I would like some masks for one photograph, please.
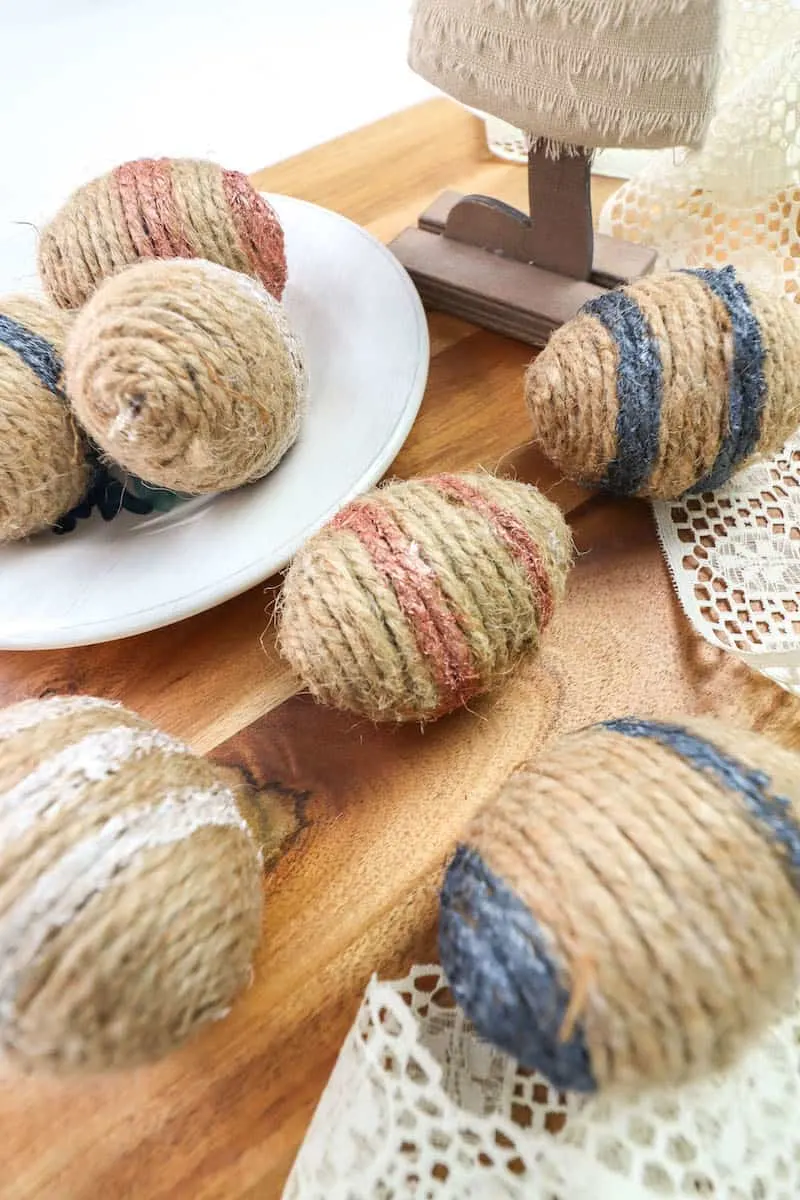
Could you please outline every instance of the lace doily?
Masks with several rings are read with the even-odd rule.
[[[658,247],[660,269],[732,263],[752,282],[773,291],[784,292],[800,303],[800,0],[727,0],[726,65],[720,84],[717,109],[703,150],[681,154],[668,149],[652,156],[643,170],[611,197],[601,213],[600,226],[603,232]]]
[[[370,984],[355,1024],[346,1041],[284,1192],[284,1200],[617,1200],[642,1200],[653,1197],[712,1197],[716,1200],[795,1200],[800,1193],[800,1132],[796,1120],[800,1097],[800,1007],[727,1074],[678,1090],[653,1092],[636,1100],[566,1097],[478,1039],[452,1000],[439,967],[417,967],[402,982]]]
[[[653,505],[660,538],[684,610],[699,633],[711,643],[736,654],[790,691],[800,694],[800,436],[790,441],[776,460],[753,465],[716,492]]]

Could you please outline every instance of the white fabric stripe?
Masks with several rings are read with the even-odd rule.
[[[636,0],[489,0],[488,7],[516,17],[521,16],[536,20],[555,18],[564,26],[589,20],[597,31],[624,23],[637,27],[667,17],[684,15],[693,0],[649,0],[645,6]]]
[[[99,893],[144,850],[165,846],[184,840],[200,829],[210,827],[237,827],[250,836],[249,828],[237,809],[232,792],[220,784],[201,792],[189,787],[170,792],[154,807],[126,811],[111,818],[96,833],[72,846],[52,868],[41,876],[7,913],[0,924],[0,1012],[6,1020],[12,1016],[16,992],[21,975],[37,955],[48,936],[67,925],[95,894]]]
[[[89,734],[45,760],[13,787],[0,795],[0,844],[6,843],[26,832],[38,820],[56,815],[78,799],[87,784],[110,778],[127,762],[137,761],[153,751],[174,754],[191,753],[188,749],[174,739],[154,729],[123,726],[112,727]]]
[[[0,740],[6,739],[42,723],[75,713],[95,709],[119,710],[122,706],[115,702],[108,701],[89,696],[56,696],[48,698],[23,702],[11,709],[0,711]]]

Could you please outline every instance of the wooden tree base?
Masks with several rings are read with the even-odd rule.
[[[389,247],[410,273],[426,307],[455,315],[478,325],[535,346],[544,346],[552,332],[574,316],[584,303],[611,288],[648,274],[654,267],[656,251],[603,236],[595,238],[592,270],[587,281],[544,269],[524,260],[531,228],[530,217],[488,197],[463,197],[455,192],[446,192],[419,219],[418,228],[405,230]]]

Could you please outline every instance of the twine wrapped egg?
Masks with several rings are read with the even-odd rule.
[[[745,285],[730,265],[720,270],[700,269],[652,276],[588,302],[576,317],[558,330],[527,372],[526,393],[536,439],[547,456],[571,478],[616,494],[675,499],[686,493],[718,489],[753,458],[775,454],[800,424],[800,307]]]
[[[279,300],[282,296],[287,276],[283,231],[275,211],[240,172],[224,170],[211,162],[166,158],[131,161],[77,189],[41,234],[38,253],[39,274],[46,292],[55,304],[68,309],[82,306],[101,281],[142,258],[203,258],[255,277]]]
[[[792,1005],[797,988],[800,917],[800,757],[761,737],[707,718],[664,723],[621,718],[566,736],[536,761],[514,774],[470,826],[446,875],[441,898],[440,945],[443,965],[457,999],[481,1035],[564,1089],[587,1092],[680,1083],[730,1064],[752,1038]]]
[[[559,510],[531,486],[480,475],[445,475],[389,484],[349,504],[301,549],[286,576],[282,595],[278,647],[299,678],[317,699],[379,721],[429,720],[450,712],[497,684],[538,641],[565,589],[572,548],[571,537]]]
[[[42,301],[25,295],[0,300],[0,543],[22,538],[51,526],[82,500],[90,480],[86,442],[74,419],[62,391],[62,359],[69,317]]]
[[[174,1049],[207,1022],[222,1016],[251,978],[251,961],[259,938],[262,901],[259,852],[238,809],[227,772],[192,754],[188,749],[120,706],[83,696],[24,702],[0,714],[0,1055],[21,1068],[61,1071],[104,1070],[154,1060]]]
[[[76,415],[96,443],[111,460],[147,483],[179,493],[202,494],[232,489],[260,478],[273,469],[296,439],[305,407],[307,382],[302,353],[280,304],[255,280],[208,261],[172,259],[135,264],[104,283],[76,317],[66,346],[65,383]]]

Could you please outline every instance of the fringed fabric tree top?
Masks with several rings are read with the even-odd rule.
[[[718,73],[721,19],[718,0],[500,0],[416,0],[409,61],[416,72],[463,103],[503,119],[556,147],[565,146],[654,148],[702,143],[712,111]]]

